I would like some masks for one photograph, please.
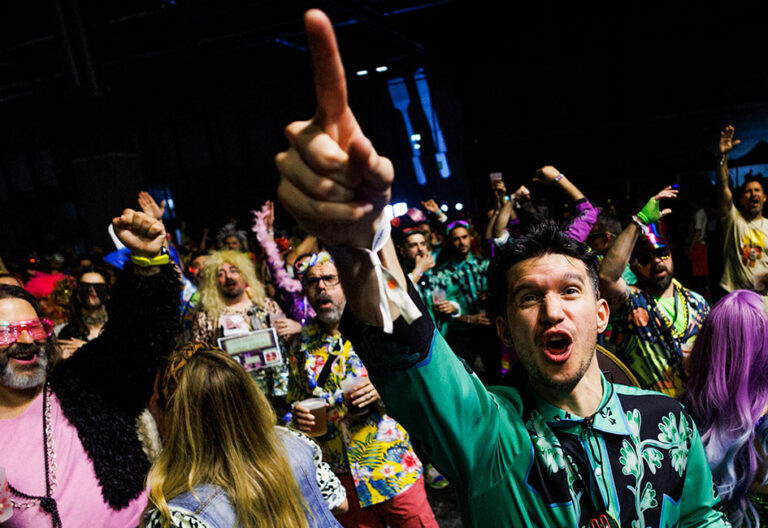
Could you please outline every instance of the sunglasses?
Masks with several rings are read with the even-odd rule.
[[[22,331],[26,330],[35,341],[45,341],[53,334],[53,322],[45,318],[34,320],[15,322],[17,323],[0,322],[0,346],[9,346],[16,342]]]
[[[654,251],[638,255],[633,259],[641,266],[645,266],[649,264],[654,257],[658,258],[663,261],[670,258],[670,254],[669,249],[665,247],[666,248],[660,248]]]

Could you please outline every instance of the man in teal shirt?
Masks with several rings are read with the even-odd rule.
[[[728,526],[717,506],[710,470],[697,429],[681,405],[667,396],[612,384],[601,375],[595,355],[596,335],[604,329],[610,315],[606,301],[598,297],[596,261],[584,248],[549,225],[509,245],[494,263],[489,288],[496,301],[496,328],[503,342],[515,347],[524,368],[515,384],[487,390],[469,368],[451,352],[405,279],[392,244],[385,236],[383,209],[389,199],[394,174],[391,162],[379,156],[357,123],[347,103],[345,79],[330,21],[321,11],[310,10],[305,19],[315,71],[318,110],[311,120],[289,124],[285,131],[291,148],[275,157],[282,177],[277,195],[301,226],[331,247],[355,321],[346,328],[389,410],[456,488],[465,527],[541,527],[622,526],[634,528]]]
[[[486,315],[485,308],[488,292],[486,277],[489,260],[474,254],[471,249],[471,237],[468,223],[461,219],[448,224],[446,231],[448,242],[446,250],[451,255],[441,266],[428,275],[422,283],[422,297],[433,315],[438,329],[455,353],[472,366],[476,356],[480,355],[484,368],[480,376],[486,383],[495,384],[501,380],[501,346]],[[444,301],[436,303],[432,293],[436,291],[444,292]]]

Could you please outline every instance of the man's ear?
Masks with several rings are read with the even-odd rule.
[[[499,316],[495,319],[497,334],[499,338],[503,344],[509,347],[513,346],[513,343],[510,329],[506,321],[503,317]]]
[[[597,328],[598,334],[604,332],[608,324],[610,316],[610,310],[607,301],[602,297],[597,300]]]

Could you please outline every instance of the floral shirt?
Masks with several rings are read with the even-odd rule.
[[[357,417],[348,416],[341,387],[341,381],[347,377],[367,376],[367,371],[348,340],[343,339],[340,332],[329,336],[314,319],[302,331],[294,341],[289,362],[289,384],[288,403],[312,397],[324,398],[328,403],[328,432],[324,435],[313,439],[323,448],[323,457],[337,473],[351,471],[361,508],[389,500],[407,489],[422,476],[422,464],[413,451],[408,434],[395,420],[388,416],[382,404],[369,405],[367,414]],[[334,361],[324,386],[318,386],[317,380],[327,361]]]
[[[275,398],[283,398],[287,395],[288,375],[288,366],[286,348],[281,338],[280,343],[283,362],[282,366],[265,368],[252,372],[251,375],[262,391],[275,404]],[[272,298],[266,298],[263,308],[255,304],[246,309],[230,310],[225,313],[229,315],[242,315],[251,330],[256,330],[269,328],[269,314],[284,315],[282,310]],[[218,322],[200,307],[194,312],[191,333],[192,341],[208,342],[216,346],[218,338],[222,337],[222,330]]]
[[[616,348],[616,354],[636,376],[643,388],[658,391],[676,398],[683,394],[685,376],[683,361],[692,348],[700,327],[709,312],[709,305],[702,296],[681,286],[679,282],[673,280],[676,311],[688,314],[682,334],[670,327],[671,318],[657,300],[647,292],[635,286],[629,286],[628,297],[622,308],[612,315],[612,327],[611,342]]]
[[[694,422],[679,402],[659,393],[610,383],[601,375],[602,397],[597,412],[587,419],[571,414],[541,399],[523,381],[516,386],[486,387],[454,354],[426,316],[410,324],[396,321],[393,335],[363,324],[345,329],[356,344],[387,407],[430,455],[435,466],[455,487],[464,527],[560,527],[693,528],[731,526],[716,509],[718,501],[705,451]]]
[[[480,295],[487,291],[486,273],[490,260],[470,254],[466,260],[461,261],[451,258],[436,270],[432,268],[431,273],[423,275],[420,285],[421,294],[429,309],[433,313],[431,292],[438,289],[444,290],[446,300],[456,302],[459,306],[459,311],[455,315],[471,315],[485,312],[485,306]],[[470,325],[461,320],[440,314],[434,312],[434,319],[444,337],[451,331],[458,331],[471,329]]]

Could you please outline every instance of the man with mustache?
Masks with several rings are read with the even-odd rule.
[[[768,220],[762,215],[766,197],[761,176],[747,175],[740,190],[739,207],[735,206],[729,184],[728,156],[730,152],[741,141],[734,138],[734,127],[728,125],[721,133],[718,147],[719,151],[719,160],[717,170],[717,213],[723,225],[724,249],[724,265],[723,274],[719,285],[727,292],[739,289],[746,289],[754,291],[764,296],[768,295],[768,258],[766,251],[768,232]]]
[[[146,504],[144,480],[150,465],[137,435],[137,419],[152,392],[154,376],[161,356],[169,351],[178,330],[179,279],[166,254],[161,253],[165,232],[161,223],[143,213],[127,209],[112,222],[116,234],[131,252],[131,260],[114,287],[111,317],[98,337],[83,345],[72,357],[62,362],[50,320],[44,319],[34,298],[21,288],[0,284],[0,466],[5,467],[13,512],[8,526],[15,528],[86,526],[135,527]]]
[[[702,296],[684,287],[673,277],[674,268],[670,250],[658,228],[661,217],[671,212],[670,209],[659,210],[659,200],[677,197],[677,190],[667,187],[651,199],[619,236],[603,260],[600,270],[600,293],[608,301],[614,323],[611,338],[619,357],[635,375],[643,388],[659,391],[676,398],[682,395],[685,377],[684,362],[692,347],[701,325],[709,312],[709,306]],[[629,286],[621,276],[627,263],[637,278],[636,285]]]
[[[324,398],[327,403],[327,433],[314,439],[323,447],[324,460],[331,465],[346,489],[350,511],[337,516],[344,527],[369,527],[389,525],[394,528],[438,527],[426,498],[421,462],[413,451],[408,434],[395,420],[388,416],[376,390],[369,380],[366,369],[349,341],[342,336],[338,329],[346,303],[335,264],[327,251],[312,256],[302,277],[307,297],[316,314],[295,341],[290,357],[289,401],[295,402],[312,397]],[[309,433],[315,424],[314,416],[298,402],[293,406],[293,423],[300,430]],[[358,380],[353,390],[345,399],[341,384]]]

